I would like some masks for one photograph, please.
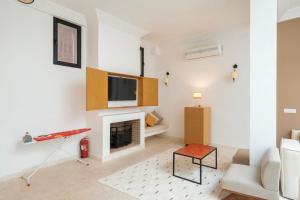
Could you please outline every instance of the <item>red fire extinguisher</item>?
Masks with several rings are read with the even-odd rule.
[[[88,156],[89,146],[88,148],[89,144],[89,141],[87,137],[86,137],[80,140],[80,150],[81,158],[87,158]]]

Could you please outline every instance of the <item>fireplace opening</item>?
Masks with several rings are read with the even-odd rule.
[[[129,144],[132,142],[132,125],[126,125],[125,122],[123,126],[119,126],[117,127],[111,126],[110,131],[110,144],[111,148],[117,148],[128,145]]]
[[[110,124],[110,149],[114,151],[114,149],[121,149],[137,145],[140,143],[140,120],[133,120],[129,121],[125,121],[121,122],[113,123]]]

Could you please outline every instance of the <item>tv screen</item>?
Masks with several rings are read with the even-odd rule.
[[[109,96],[108,94],[109,100],[110,101],[121,101],[132,100],[136,100],[136,96],[137,80],[135,79],[124,78],[118,77],[109,76],[108,79],[108,88]]]

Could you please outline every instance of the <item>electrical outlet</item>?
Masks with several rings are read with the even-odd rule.
[[[296,109],[288,108],[284,108],[284,113],[292,114],[296,114]]]

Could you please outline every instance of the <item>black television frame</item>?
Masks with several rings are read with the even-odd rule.
[[[117,76],[108,76],[108,101],[114,102],[121,101],[136,101],[137,99],[137,94],[138,80],[134,78],[125,77]],[[110,78],[118,79],[133,80],[135,83],[135,87],[134,94],[135,98],[133,99],[127,98],[129,99],[125,99],[119,98],[121,99],[115,98],[112,99],[110,94],[111,94]]]

